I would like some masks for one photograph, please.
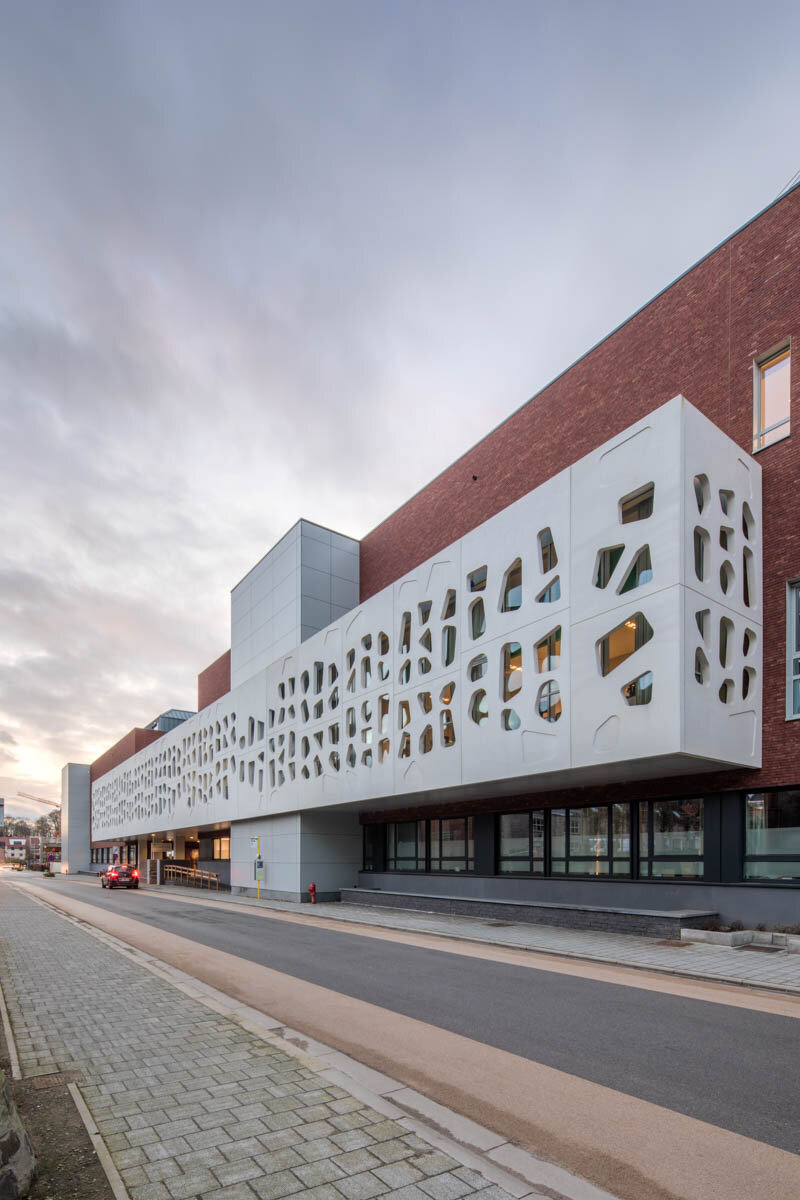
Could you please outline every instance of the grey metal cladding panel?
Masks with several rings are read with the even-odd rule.
[[[331,575],[327,572],[304,565],[301,569],[300,590],[301,596],[308,597],[330,603],[331,599]]]
[[[331,550],[330,546],[304,536],[301,541],[300,548],[300,566],[306,566],[330,573],[331,567]]]
[[[316,631],[321,630],[331,622],[331,606],[329,601],[324,601],[303,595],[301,599],[301,626],[314,626]]]
[[[359,579],[360,558],[358,554],[353,554],[341,549],[332,548],[331,555],[330,569],[332,574],[339,578],[358,583]]]

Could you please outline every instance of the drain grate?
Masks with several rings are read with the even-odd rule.
[[[69,1071],[67,1072],[58,1072],[44,1075],[36,1076],[30,1079],[31,1086],[38,1090],[66,1085],[71,1082],[79,1083],[84,1081],[84,1077],[82,1071]]]
[[[754,944],[746,944],[738,947],[738,949],[745,951],[749,951],[765,953],[777,953],[781,952],[783,948],[779,946]]]
[[[505,921],[495,921],[491,922],[488,922],[488,927],[497,928],[502,928],[509,927],[514,923]]]

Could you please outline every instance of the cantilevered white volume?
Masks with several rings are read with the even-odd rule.
[[[302,643],[93,784],[92,833],[97,840],[335,806],[389,807],[449,798],[523,792],[735,765],[757,767],[761,757],[761,478],[758,464],[679,395]]]

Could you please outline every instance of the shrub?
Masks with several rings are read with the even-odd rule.
[[[735,921],[730,922],[729,929],[732,932],[737,931],[741,931],[744,929],[744,925],[742,921],[738,920],[733,920]]]

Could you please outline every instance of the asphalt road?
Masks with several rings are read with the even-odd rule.
[[[169,901],[142,891],[112,891],[53,880],[47,885],[75,898],[287,974],[410,1017],[794,1153],[800,1153],[800,1021],[788,1017],[472,957],[252,915],[235,909]]]

